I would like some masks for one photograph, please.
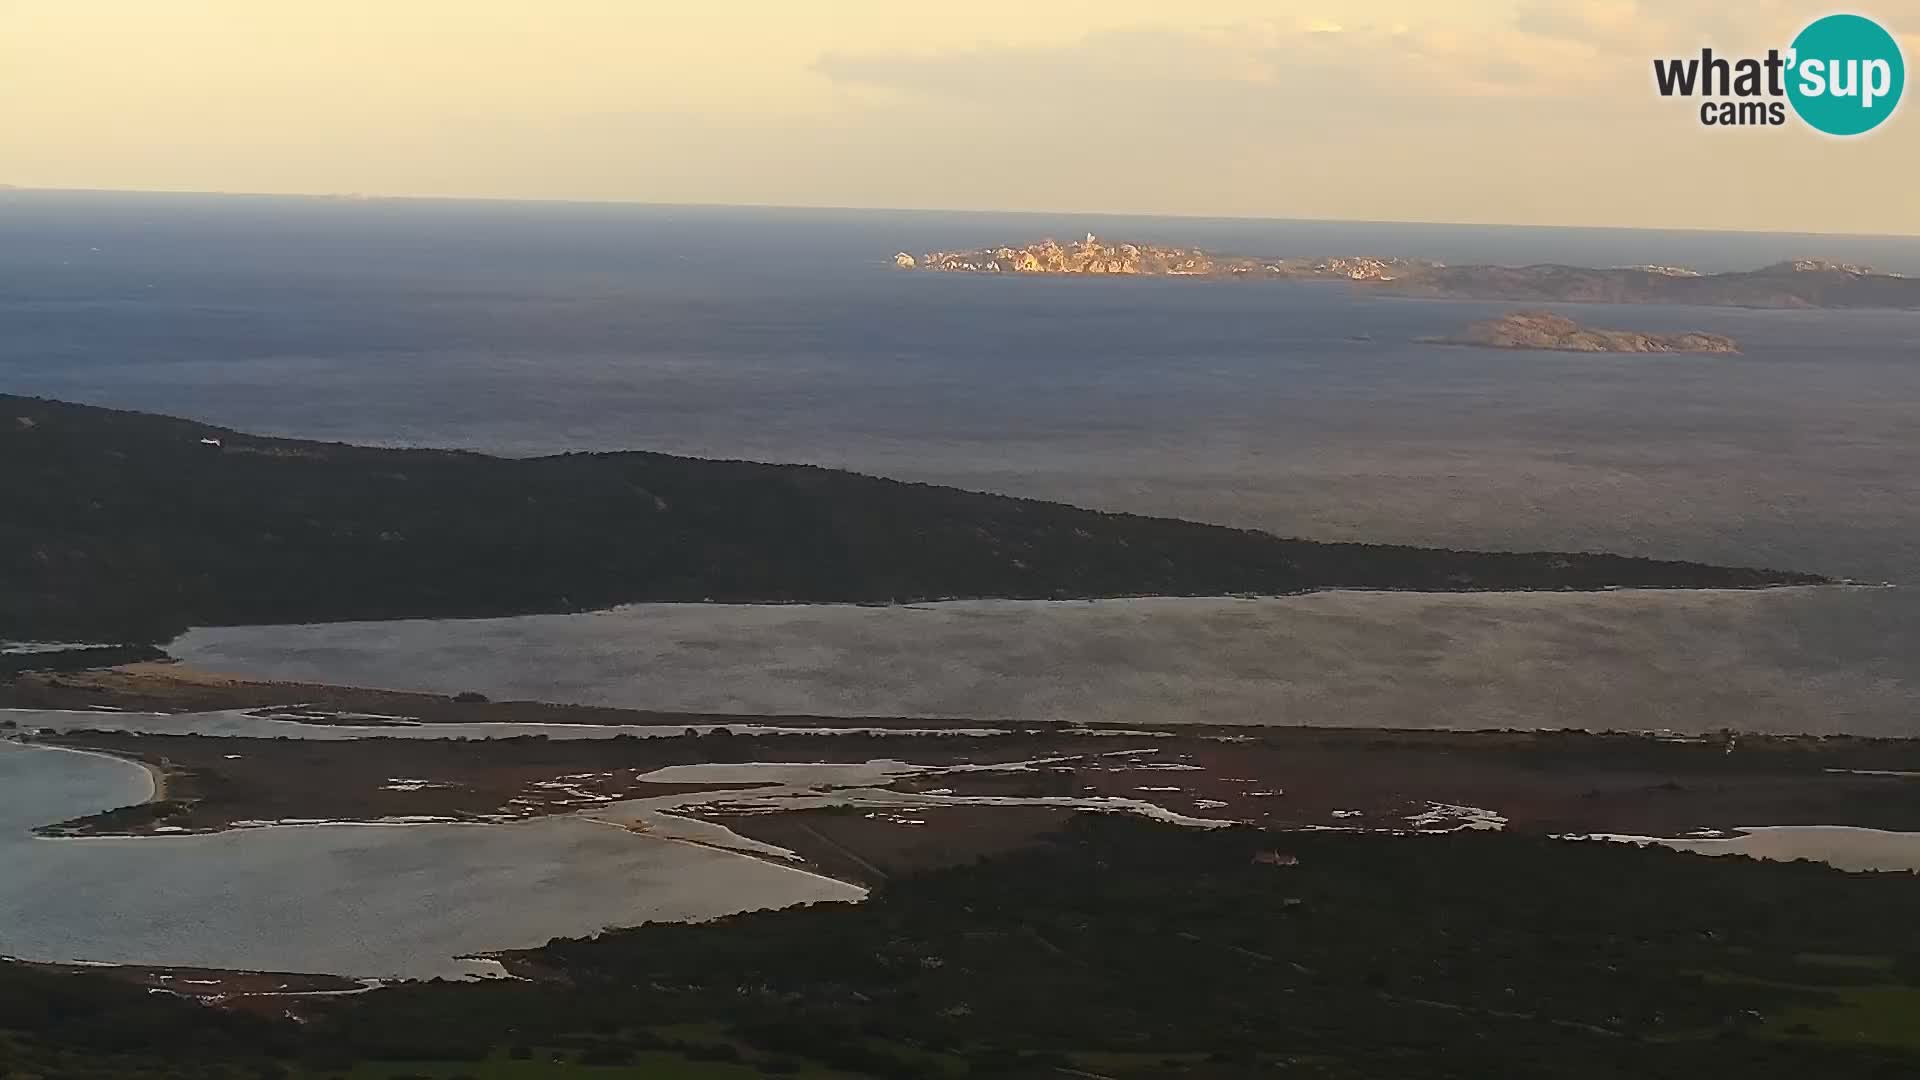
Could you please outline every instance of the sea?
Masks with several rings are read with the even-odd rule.
[[[1086,234],[1262,255],[1397,254],[1460,262],[1683,265],[1710,272],[1820,255],[1920,275],[1920,238],[1037,215],[0,191],[0,391],[172,414],[264,434],[524,455],[618,448],[817,465],[1311,537],[1510,550],[1593,550],[1825,572],[1859,587],[1762,592],[1481,595],[1338,593],[1279,599],[1191,598],[1060,604],[969,602],[890,608],[657,605],[515,619],[196,629],[172,647],[191,664],[241,673],[663,708],[1099,721],[1920,733],[1920,313],[1548,305],[1593,326],[1728,333],[1744,343],[1743,356],[1643,357],[1490,351],[1419,343],[1515,305],[1380,297],[1339,284],[934,275],[896,271],[893,255]],[[743,906],[851,896],[780,868],[569,820],[510,826],[323,827],[142,840],[45,841],[31,827],[145,796],[145,778],[123,762],[0,744],[0,950],[39,958],[304,968],[373,975],[449,972],[455,954],[652,917],[700,917]]]
[[[1504,263],[1675,264],[1715,272],[1815,254],[1920,275],[1920,238],[1322,222],[11,191],[0,199],[0,390],[180,415],[256,432],[387,445],[453,446],[516,455],[619,448],[819,465],[1309,537],[1481,548],[1590,550],[1799,569],[1897,588],[1778,601],[1733,596],[1704,616],[1699,597],[1623,604],[1571,639],[1541,632],[1594,605],[1571,600],[1536,618],[1467,598],[1408,614],[1389,599],[1293,635],[1322,645],[1270,670],[1236,663],[1251,689],[1341,699],[1352,638],[1370,670],[1462,661],[1444,677],[1469,689],[1423,715],[1421,679],[1381,710],[1205,709],[1209,720],[1447,724],[1606,725],[1612,694],[1638,695],[1617,723],[1920,734],[1920,393],[1920,313],[1550,305],[1594,326],[1724,332],[1744,343],[1741,357],[1627,357],[1449,348],[1418,342],[1514,305],[1379,297],[1340,284],[937,275],[896,271],[892,255],[1087,234],[1266,255],[1371,254]],[[728,613],[667,611],[543,632],[550,620],[519,626],[529,660],[489,666],[506,687],[637,706],[967,715],[971,701],[998,715],[1141,714],[1107,693],[1075,709],[1076,687],[1113,687],[1113,674],[1142,671],[1161,682],[1147,718],[1181,720],[1181,687],[1204,701],[1210,673],[1183,648],[1129,649],[1105,629],[1037,627],[1016,606],[1017,637],[1072,642],[1029,694],[1000,654],[967,654],[968,636],[938,617],[895,620],[957,665],[957,674],[896,693],[859,632],[787,641],[782,616],[746,611],[725,663],[678,647]],[[359,634],[402,671],[315,667],[311,634],[350,660],[340,631],[218,632],[219,660],[245,669],[449,687],[474,678],[472,628],[447,627],[444,641],[410,626],[402,656],[384,628]],[[595,671],[541,685],[553,653],[591,657]],[[1410,633],[1453,611],[1476,635]],[[871,615],[825,611],[821,621],[865,625]],[[1565,648],[1529,659],[1524,649],[1550,636]],[[687,665],[636,672],[663,651]],[[1202,640],[1161,619],[1174,644]]]

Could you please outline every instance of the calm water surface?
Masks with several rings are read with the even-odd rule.
[[[269,678],[642,708],[757,714],[788,713],[1133,723],[1305,724],[1396,727],[1649,729],[1894,734],[1913,733],[1920,699],[1900,634],[1912,632],[1903,590],[1818,589],[1457,595],[1335,592],[1277,599],[1167,598],[1077,602],[975,601],[891,607],[832,605],[633,605],[595,614],[195,630],[172,644],[170,650],[197,668]]]
[[[1267,665],[1246,645],[1217,662],[1173,632],[1137,628],[1154,647],[1140,675],[1116,684],[1145,692],[1148,711],[1250,717],[1472,724],[1473,714],[1553,725],[1622,711],[1626,723],[1920,733],[1920,313],[1558,306],[1597,326],[1726,332],[1745,342],[1745,356],[1636,358],[1453,349],[1417,344],[1503,306],[1372,298],[1337,285],[925,276],[891,271],[891,253],[1086,231],[1263,253],[1399,253],[1461,261],[1690,264],[1711,271],[1818,253],[1920,274],[1920,240],[1891,238],[975,215],[63,195],[0,193],[0,389],[184,414],[268,433],[528,453],[617,447],[825,464],[1108,508],[1171,514],[1295,535],[1478,547],[1586,549],[1788,567],[1909,587],[1785,602],[1634,601],[1612,614],[1585,600],[1502,607],[1420,604],[1407,623],[1396,603],[1300,618],[1299,645]],[[954,629],[936,617],[900,620],[881,634],[836,628],[812,640],[813,616],[756,615],[701,655],[723,613],[583,621],[574,629],[377,631],[207,642],[208,652],[274,669],[380,672],[380,682],[451,689],[496,684],[595,700],[681,701],[782,709],[807,700],[885,712],[1113,711],[1115,672],[1147,647],[1075,631],[1036,654],[1059,666],[1042,687],[991,641],[948,660]],[[1332,669],[1404,667],[1409,688],[1381,706],[1374,679],[1304,679],[1292,656],[1353,647]],[[318,649],[351,654],[402,641],[397,661],[321,664]],[[495,675],[475,651],[525,639],[530,657],[509,656]],[[904,655],[927,688],[901,688],[880,660]],[[1449,687],[1422,716],[1419,693],[1437,679]],[[1711,661],[1690,683],[1676,663]],[[1277,624],[1250,640],[1287,639]]]
[[[29,959],[184,965],[390,977],[457,976],[473,969],[455,958],[470,952],[543,944],[549,938],[656,920],[697,920],[755,908],[862,897],[853,887],[740,855],[642,837],[575,817],[555,817],[508,825],[324,826],[245,830],[215,835],[149,838],[44,839],[30,835],[35,826],[145,799],[152,789],[144,769],[114,759],[0,742],[0,954]]]
[[[1642,844],[1653,844],[1710,856],[1739,855],[1766,860],[1788,862],[1800,860],[1824,862],[1841,870],[1920,873],[1920,833],[1895,832],[1844,826],[1772,826],[1739,829],[1733,837],[1706,839],[1660,839],[1612,835],[1603,839]]]
[[[69,195],[0,191],[0,390],[180,414],[262,433],[524,453],[627,448],[817,464],[1307,536],[1506,549],[1553,547],[1772,565],[1920,586],[1920,314],[1555,307],[1596,326],[1729,333],[1747,344],[1742,358],[1626,358],[1450,349],[1414,344],[1505,306],[1370,298],[1336,286],[918,276],[889,271],[890,254],[1086,232],[1263,254],[1407,254],[1461,262],[1680,263],[1717,271],[1817,253],[1920,274],[1920,240],[1323,223]],[[958,605],[929,610],[640,608],[574,618],[195,632],[179,647],[206,666],[510,696],[733,710],[1338,723],[1709,728],[1920,733],[1920,589],[1878,591],[1442,598],[1336,594],[1281,602],[1179,601],[1080,606]],[[126,764],[0,743],[0,951],[28,956],[389,974],[455,971],[454,955],[620,924],[851,895],[848,889],[756,862],[560,818],[502,827],[306,828],[152,840],[39,841],[31,827],[145,797],[147,780]]]
[[[1338,285],[913,275],[888,268],[892,251],[1096,231],[1270,252],[1396,252],[1460,261],[1683,262],[1714,270],[1818,251],[1920,274],[1920,240],[1610,231],[969,215],[0,194],[0,389],[176,413],[275,434],[528,452],[623,448],[828,464],[1315,536],[1488,546],[1590,548],[1792,566],[1849,576],[1914,580],[1920,549],[1920,313],[1568,307],[1582,321],[1652,330],[1699,328],[1740,337],[1745,357],[1611,357],[1457,349],[1415,343],[1503,306],[1373,298]]]

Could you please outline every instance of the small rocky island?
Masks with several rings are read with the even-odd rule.
[[[1456,337],[1426,339],[1431,343],[1508,349],[1637,354],[1680,353],[1734,354],[1741,350],[1733,338],[1702,332],[1659,334],[1585,327],[1566,317],[1547,311],[1523,311],[1472,324]]]

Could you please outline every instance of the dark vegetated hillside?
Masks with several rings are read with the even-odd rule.
[[[1159,594],[1286,593],[1328,587],[1442,590],[1761,586],[1819,581],[1807,575],[1583,554],[1501,554],[1288,540],[1253,531],[1076,508],[805,466],[693,459],[638,452],[506,459],[465,452],[382,449],[256,437],[178,419],[0,395],[0,636],[156,638],[190,625],[573,611],[637,601],[888,602],[953,597],[1072,598]]]
[[[1909,309],[1920,307],[1920,280],[1867,272],[1860,268],[1829,267],[1816,260],[1804,268],[1788,262],[1751,271],[1679,276],[1641,268],[1592,268],[1549,264],[1520,267],[1470,265],[1421,268],[1377,287],[1395,293],[1489,299],[1634,304],[1650,303],[1761,308],[1876,308]]]
[[[658,925],[551,943],[529,955],[588,990],[616,994],[633,985],[674,988],[676,998],[763,1021],[803,1019],[818,1029],[881,1031],[900,1043],[957,1046],[993,1042],[1028,1050],[1242,1051],[1353,1059],[1408,1057],[1396,1071],[1378,1059],[1356,1072],[1367,1076],[1686,1075],[1637,1067],[1713,1060],[1716,1053],[1794,1058],[1787,1046],[1729,1046],[1830,997],[1803,984],[1835,979],[1904,988],[1915,935],[1886,926],[1920,891],[1910,875],[1848,875],[1808,863],[1786,865],[1491,833],[1412,838],[1224,830],[1202,833],[1122,818],[1081,815],[1049,845],[886,883],[862,906],[827,904],[694,926]],[[1896,958],[1855,978],[1805,960],[1825,955]],[[1262,866],[1249,857],[1274,848],[1298,856],[1299,866]],[[1573,1058],[1611,1051],[1621,1060],[1583,1069]],[[1484,1055],[1474,1070],[1454,1071],[1461,1054]],[[1638,1038],[1675,1044],[1660,1048],[1622,1046]]]
[[[10,1029],[24,1064],[85,1061],[103,1075],[232,1075],[221,1068],[310,1063],[305,1075],[499,1075],[500,1059],[564,1059],[540,1075],[595,1075],[575,1065],[621,1062],[665,1050],[711,1060],[815,1062],[849,1076],[928,1080],[945,1077],[1101,1075],[1123,1080],[1212,1080],[1280,1075],[1336,1080],[1824,1078],[1878,1080],[1917,1075],[1910,1019],[1920,1007],[1920,947],[1910,917],[1920,886],[1909,874],[1846,874],[1813,864],[1774,864],[1612,844],[1483,833],[1420,837],[1186,829],[1121,817],[1081,815],[1037,846],[887,881],[863,904],[821,904],[692,924],[656,924],[554,942],[510,957],[532,980],[409,984],[348,996],[277,1002],[307,1022],[260,1024],[110,986],[89,975],[56,977],[0,964],[1,1068]],[[437,1064],[432,1068],[353,1071],[370,1062]],[[1297,857],[1289,866],[1258,861],[1269,850]]]
[[[1829,869],[1485,833],[1419,838],[1222,830],[1202,833],[1120,817],[1081,815],[1045,845],[887,882],[861,905],[825,904],[690,925],[654,925],[554,943],[526,954],[556,983],[387,991],[333,1014],[331,1039],[376,1057],[415,1041],[455,1044],[505,1030],[539,1044],[558,1031],[721,1018],[743,1043],[876,1076],[1055,1075],[1061,1065],[1125,1077],[1305,1075],[1330,1080],[1465,1080],[1484,1077],[1889,1077],[1913,1074],[1912,1051],[1845,1036],[1855,988],[1913,1005],[1915,936],[1899,918],[1920,887],[1909,875],[1846,875]],[[1297,856],[1298,865],[1262,865],[1253,856],[1272,849]],[[913,1057],[932,1051],[952,1068],[935,1070]]]

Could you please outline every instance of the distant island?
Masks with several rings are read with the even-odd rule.
[[[962,598],[1078,598],[1153,595],[1283,594],[1338,587],[1438,591],[1598,589],[1612,587],[1733,588],[1822,583],[1815,575],[1579,553],[1497,553],[1286,539],[1257,531],[1115,513],[816,468],[628,452],[508,459],[457,451],[381,449],[255,436],[184,420],[0,394],[0,610],[0,640],[162,642],[188,626],[578,611],[636,601],[885,602]]]
[[[1736,340],[1725,336],[1700,332],[1657,334],[1585,327],[1562,315],[1543,311],[1523,311],[1471,324],[1457,336],[1425,339],[1431,343],[1508,349],[1637,354],[1688,353],[1736,354],[1741,350]]]
[[[894,264],[901,269],[967,273],[1094,274],[1153,276],[1245,276],[1362,281],[1387,281],[1437,265],[1417,260],[1391,258],[1349,257],[1264,259],[1211,253],[1200,249],[1147,244],[1103,242],[1091,233],[1082,240],[1064,246],[1051,238],[1018,247],[1006,246],[965,251],[933,251],[919,257],[903,252],[895,255]]]
[[[1347,282],[1385,293],[1407,296],[1548,302],[1654,303],[1765,308],[1920,308],[1920,280],[1883,272],[1862,265],[1815,258],[1789,259],[1756,270],[1705,274],[1683,267],[1662,265],[1598,268],[1545,264],[1514,267],[1477,264],[1451,266],[1428,259],[1368,256],[1260,257],[1219,254],[1196,248],[1106,241],[1090,235],[1066,245],[1051,239],[1023,245],[894,255],[893,264],[903,270],[943,273],[1080,274]]]
[[[1863,266],[1820,259],[1794,259],[1750,271],[1702,274],[1676,267],[1642,267],[1601,269],[1555,265],[1508,267],[1479,265],[1427,267],[1381,286],[1400,295],[1538,302],[1651,303],[1779,309],[1838,308],[1920,308],[1920,280],[1879,272]]]

